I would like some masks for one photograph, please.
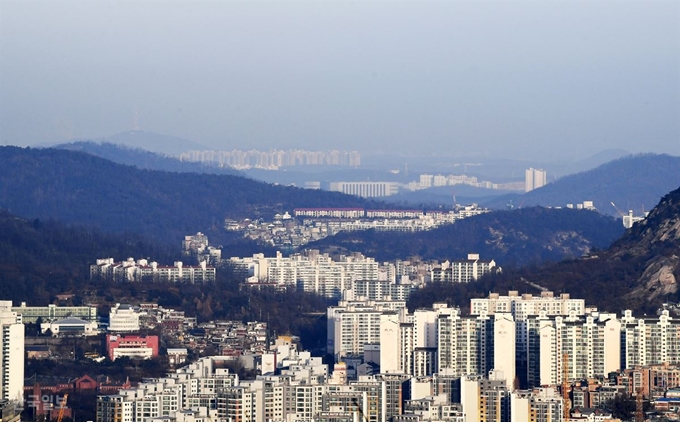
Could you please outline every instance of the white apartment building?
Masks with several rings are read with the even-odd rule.
[[[296,217],[330,218],[344,218],[351,219],[364,217],[366,211],[362,208],[297,208],[293,210]]]
[[[499,371],[491,371],[487,380],[478,376],[470,376],[461,378],[461,401],[464,418],[464,422],[487,422],[496,421],[503,422],[510,421],[510,391],[507,387],[507,383],[504,374]]]
[[[539,354],[535,346],[533,350],[529,350],[530,332],[536,334],[538,327],[530,321],[532,317],[542,316],[548,318],[557,316],[582,317],[586,311],[585,301],[581,299],[572,299],[569,294],[562,294],[556,297],[551,291],[544,291],[539,295],[525,294],[521,295],[516,291],[509,291],[508,296],[502,296],[497,293],[490,293],[487,298],[471,299],[471,315],[487,315],[491,316],[499,312],[512,314],[516,329],[515,339],[516,367],[519,371],[517,375],[531,385],[537,385],[538,377],[536,370],[529,368],[531,359]]]
[[[594,316],[588,316],[584,318],[572,317],[565,318],[558,316],[551,319],[541,318],[537,335],[539,350],[538,356],[533,356],[529,361],[529,372],[533,381],[539,373],[539,385],[554,385],[562,382],[565,369],[569,375],[568,382],[584,379],[600,377],[606,377],[609,373],[621,369],[621,324],[614,315],[604,314],[598,317]]]
[[[382,218],[386,219],[401,218],[421,218],[425,216],[425,212],[421,210],[389,210],[375,209],[373,210],[366,210],[366,218]]]
[[[362,300],[374,301],[379,300],[386,300],[407,301],[415,287],[413,284],[397,284],[389,280],[353,280],[351,283],[351,288],[347,289],[343,292],[343,299],[351,301]]]
[[[536,391],[515,391],[511,393],[510,400],[510,422],[524,422],[528,421],[537,422],[563,422],[563,399],[554,388],[541,388]]]
[[[341,376],[333,375],[334,383],[328,382],[326,376],[318,377],[311,373],[327,373],[315,369],[317,365],[304,359],[298,360],[297,365],[290,363],[291,370],[275,376],[264,376],[252,381],[240,381],[237,376],[220,367],[224,358],[215,356],[202,359],[163,378],[143,381],[137,388],[120,391],[119,395],[99,396],[97,402],[97,422],[113,421],[142,422],[219,422],[230,421],[251,422],[325,420],[332,416],[352,420],[357,414],[357,404],[361,407],[365,421],[373,422],[384,422],[399,409],[388,409],[388,404],[393,404],[399,399],[403,379],[391,377],[361,377],[358,381],[348,382]],[[187,419],[183,414],[188,408],[197,413]],[[193,419],[197,414],[201,419]]]
[[[448,184],[448,179],[445,175],[437,174],[439,175],[434,175],[433,180],[433,185],[434,187],[447,186]]]
[[[545,170],[539,169],[530,168],[525,171],[525,192],[529,192],[535,189],[545,186],[547,182],[547,174]]]
[[[125,305],[117,304],[110,310],[109,317],[109,322],[108,331],[113,332],[134,332],[139,331],[140,327],[139,319],[141,314],[130,305]]]
[[[23,404],[24,364],[24,339],[25,331],[20,314],[12,311],[12,301],[0,301],[0,341],[2,346],[0,350],[0,399],[19,404]]]
[[[439,266],[432,269],[430,273],[430,278],[432,282],[468,282],[476,280],[482,276],[491,272],[496,266],[495,260],[481,260],[479,254],[468,254],[467,260],[445,261]]]
[[[630,369],[640,366],[659,364],[663,363],[676,364],[680,363],[680,320],[671,317],[668,310],[663,310],[658,317],[635,318],[630,310],[625,310],[621,320],[621,361],[623,368]]]
[[[343,291],[351,288],[354,280],[378,280],[380,276],[379,265],[373,258],[366,257],[358,253],[347,256],[342,256],[336,261],[327,254],[321,254],[316,250],[310,250],[300,254],[294,254],[286,258],[279,252],[273,258],[265,258],[263,254],[257,254],[250,258],[230,258],[229,264],[237,268],[241,268],[249,277],[247,281],[252,284],[258,284],[263,283],[276,286],[291,286],[305,291],[319,294],[327,297],[341,299]]]
[[[358,308],[352,307],[342,310],[338,310],[333,313],[331,322],[329,314],[329,325],[332,323],[333,329],[333,345],[329,339],[328,348],[328,354],[332,353],[336,356],[336,360],[340,360],[347,355],[354,355],[363,354],[365,344],[380,342],[380,326],[382,312],[368,307]]]
[[[432,187],[433,183],[433,175],[429,174],[421,174],[419,177],[419,187],[422,188],[427,188]]]
[[[503,372],[508,389],[512,389],[516,373],[515,346],[515,337],[516,333],[515,322],[511,314],[507,313],[498,313],[491,316],[483,315],[462,317],[458,309],[454,312],[440,315],[437,320],[437,356],[438,362],[436,371],[458,376],[485,374],[492,370]]]
[[[351,195],[368,198],[377,197],[384,197],[393,195],[398,193],[398,184],[395,182],[331,182],[329,191],[340,192]]]
[[[91,280],[97,280],[119,282],[163,282],[186,283],[190,284],[211,282],[215,282],[216,271],[215,267],[208,266],[206,261],[200,262],[198,266],[186,266],[180,261],[176,261],[173,266],[161,266],[156,262],[150,262],[146,259],[142,259],[135,261],[132,257],[122,262],[115,262],[113,258],[107,258],[105,259],[97,259],[95,264],[90,266],[90,276]]]
[[[543,311],[548,316],[568,316],[572,314],[577,316],[584,315],[586,310],[584,299],[572,299],[569,294],[562,294],[556,297],[549,291],[544,291],[538,296],[530,294],[519,295],[518,291],[509,291],[508,296],[502,296],[497,293],[490,293],[487,298],[477,298],[471,299],[471,315],[480,315],[484,313],[491,316],[497,312],[511,313],[516,320],[523,320],[530,316],[537,316]]]

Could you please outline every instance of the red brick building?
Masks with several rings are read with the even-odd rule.
[[[159,341],[158,336],[152,335],[112,335],[108,334],[106,339],[107,345],[107,353],[110,360],[114,360],[119,357],[126,357],[147,359],[158,356],[159,346]]]

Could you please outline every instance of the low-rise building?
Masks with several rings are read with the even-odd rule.
[[[147,359],[158,356],[159,347],[158,336],[152,335],[145,336],[129,335],[114,335],[108,334],[106,340],[108,357],[112,361],[119,357],[127,357]]]
[[[140,330],[140,312],[134,309],[131,305],[122,304],[116,304],[111,310],[109,316],[109,322],[108,331],[115,332],[135,332]]]
[[[12,307],[12,311],[22,316],[23,323],[36,323],[40,318],[43,322],[70,317],[73,317],[88,321],[97,321],[97,308],[94,306],[59,306],[52,304],[45,306],[27,306],[26,302],[22,302],[20,306],[16,307]]]
[[[77,318],[70,317],[58,320],[41,324],[41,331],[44,335],[49,330],[53,336],[90,336],[97,335],[99,332],[98,322],[94,321],[87,321]]]

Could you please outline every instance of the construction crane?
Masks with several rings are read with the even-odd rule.
[[[64,414],[65,407],[68,399],[68,394],[64,394],[64,396],[60,406],[59,414],[58,415],[57,422],[62,422]]]
[[[611,204],[622,218],[626,215],[612,202],[610,202]]]
[[[563,418],[565,421],[570,419],[571,401],[569,397],[568,385],[569,373],[569,353],[563,353],[562,358],[562,383],[563,407]]]
[[[635,418],[635,422],[644,422],[645,418],[644,419],[643,393],[642,388],[638,388],[636,394],[636,405]]]

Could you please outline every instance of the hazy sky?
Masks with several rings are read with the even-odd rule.
[[[427,153],[469,152],[527,158],[588,155],[609,148],[680,154],[680,1],[510,1],[366,2],[96,1],[0,1],[0,143],[25,145],[76,138],[98,138],[134,128],[136,108],[140,129],[191,139],[217,149],[246,148],[330,148]]]

